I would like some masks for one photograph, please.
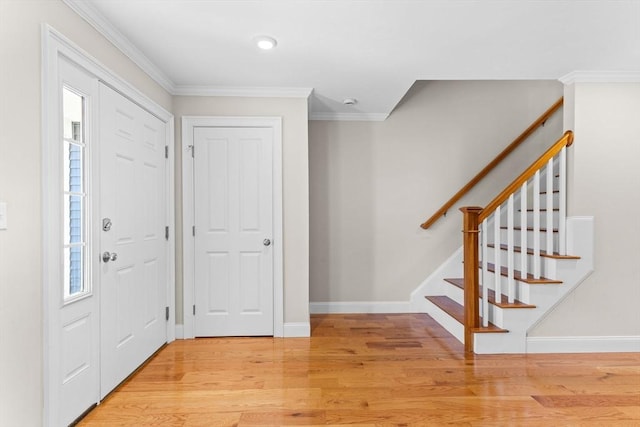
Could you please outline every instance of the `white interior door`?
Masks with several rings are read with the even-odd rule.
[[[165,124],[153,115],[101,83],[100,88],[100,212],[101,334],[101,398],[107,394],[166,342],[165,308],[166,296],[165,183]]]
[[[273,247],[271,240],[273,236],[273,158],[273,131],[268,128],[237,128],[206,127],[194,129],[194,200],[195,244],[195,336],[246,336],[273,335]]]

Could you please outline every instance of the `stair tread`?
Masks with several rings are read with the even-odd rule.
[[[426,296],[425,298],[444,311],[458,322],[464,325],[464,307],[447,296]],[[509,331],[490,323],[488,327],[475,328],[471,331],[478,333],[492,332],[501,333],[507,332]]]
[[[535,279],[531,273],[527,273],[527,277],[525,278],[521,277],[521,272],[517,270],[514,270],[514,279],[523,282],[530,284],[561,284],[563,281],[552,279],[546,278],[541,276],[539,279]],[[508,270],[506,266],[501,266],[501,275],[507,278],[508,274]],[[488,263],[488,271],[495,273],[495,265],[492,263]],[[479,268],[482,268],[481,264]]]
[[[555,251],[553,254],[547,254],[545,250],[540,250],[540,256],[544,257],[556,259],[581,259],[581,256],[569,255],[561,255]],[[514,252],[518,252],[518,253],[522,252],[521,247],[519,246],[514,246]],[[508,245],[505,244],[501,244],[500,247],[501,250],[508,250]],[[527,248],[527,254],[533,255],[533,248]],[[487,247],[493,248],[496,246],[492,243],[488,243]]]
[[[541,226],[540,231],[541,232],[546,232],[549,230],[546,228],[542,228]],[[517,226],[512,229],[520,231],[522,228],[518,226]],[[533,228],[534,227],[527,227],[527,231],[534,231]],[[553,227],[552,232],[557,233],[558,231],[558,229]],[[505,230],[509,228],[506,226],[501,226],[500,229],[504,229]]]
[[[506,295],[501,295],[501,301],[497,302],[495,298],[495,291],[491,289],[488,289],[488,302],[501,308],[534,308],[537,306],[524,303],[518,300],[515,300],[514,303],[509,303]],[[464,289],[464,278],[444,278],[445,281],[452,284],[460,289]],[[482,286],[480,286],[480,294],[482,297]]]

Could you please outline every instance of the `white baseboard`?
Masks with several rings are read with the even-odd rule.
[[[322,314],[369,313],[389,314],[396,313],[410,313],[414,312],[410,302],[396,301],[398,302],[359,302],[314,302],[310,303],[310,313],[315,314]]]
[[[176,324],[175,327],[175,338],[178,339],[184,339],[184,325],[182,324]]]
[[[284,337],[310,337],[310,323],[306,322],[301,322],[295,323],[284,323]],[[175,327],[175,335],[176,339],[184,339],[184,325],[178,323]]]
[[[310,322],[290,322],[288,323],[284,323],[284,338],[306,337],[310,337]]]
[[[585,353],[608,352],[640,352],[640,336],[570,336],[566,337],[527,337],[527,353]]]

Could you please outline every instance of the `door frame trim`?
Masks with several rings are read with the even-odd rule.
[[[182,116],[182,142],[181,146],[182,164],[182,229],[183,245],[182,249],[183,281],[183,338],[195,338],[195,318],[192,314],[192,308],[194,304],[195,286],[195,238],[192,233],[192,228],[194,224],[194,189],[193,158],[191,154],[191,148],[194,142],[194,128],[201,127],[271,128],[273,132],[273,261],[273,293],[274,337],[284,337],[284,290],[283,267],[283,217],[282,178],[282,117],[242,117],[220,116]]]
[[[42,216],[42,262],[43,354],[43,425],[57,425],[58,391],[56,380],[59,376],[59,367],[56,361],[56,353],[60,344],[56,339],[56,311],[60,304],[50,290],[54,286],[60,286],[58,274],[60,260],[59,237],[62,233],[61,226],[48,215],[61,204],[54,195],[58,194],[61,189],[54,187],[57,180],[51,178],[61,173],[61,165],[56,161],[60,158],[55,153],[54,145],[59,138],[57,120],[61,113],[61,108],[56,89],[59,81],[58,58],[62,56],[89,74],[93,76],[158,118],[166,124],[166,141],[169,153],[165,175],[167,224],[175,231],[175,191],[174,178],[175,174],[174,137],[174,116],[138,89],[116,74],[47,23],[43,23],[41,29],[42,54],[41,77],[41,140],[42,156],[41,160]],[[166,256],[167,290],[167,304],[170,308],[170,317],[167,323],[167,342],[175,341],[175,232],[171,232],[169,237]],[[100,294],[99,284],[94,284],[94,295],[97,299],[98,311]],[[93,175],[99,174],[99,170],[93,168]],[[89,232],[91,246],[95,243]],[[93,189],[99,184],[96,177]],[[86,161],[93,162],[95,157]],[[99,348],[91,350],[99,352]]]

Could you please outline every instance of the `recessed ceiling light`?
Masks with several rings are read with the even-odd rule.
[[[273,49],[277,44],[277,42],[274,38],[267,36],[259,36],[254,39],[256,43],[256,44],[260,49],[267,50]]]
[[[357,99],[353,98],[346,98],[343,100],[343,104],[348,105],[354,105],[358,103]]]

